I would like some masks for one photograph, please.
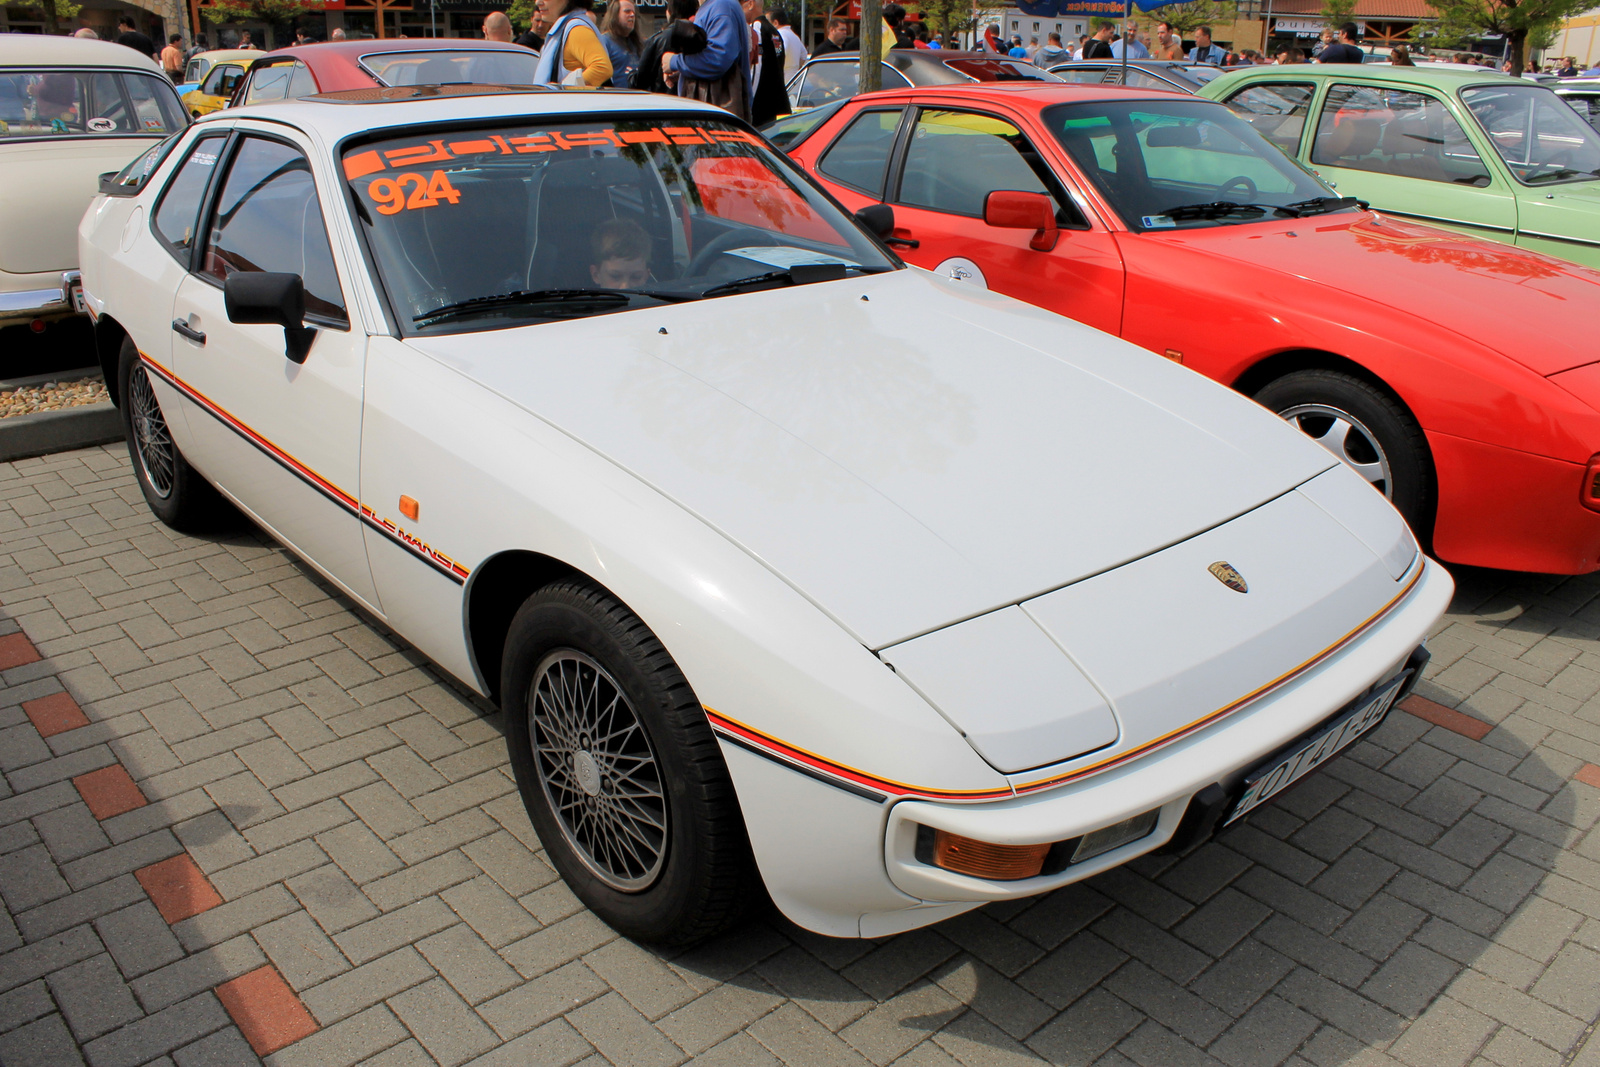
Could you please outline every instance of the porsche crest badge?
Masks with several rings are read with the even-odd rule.
[[[1240,593],[1248,593],[1248,586],[1243,576],[1230,564],[1224,561],[1218,561],[1209,565],[1208,569],[1216,579],[1229,588]]]

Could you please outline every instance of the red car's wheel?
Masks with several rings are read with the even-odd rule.
[[[1425,436],[1413,417],[1401,404],[1373,384],[1337,371],[1317,369],[1293,372],[1275,380],[1256,392],[1254,399],[1297,427],[1361,475],[1394,504],[1421,539],[1426,539],[1433,515],[1433,467]]]

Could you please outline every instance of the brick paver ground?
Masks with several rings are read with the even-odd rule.
[[[361,616],[285,552],[251,532],[200,540],[168,532],[145,510],[120,447],[0,465],[0,1063],[224,1065],[467,1064],[857,1064],[1356,1065],[1600,1065],[1600,836],[1600,581],[1464,572],[1419,700],[1315,780],[1184,859],[1149,859],[1037,900],[986,909],[923,931],[877,941],[831,941],[768,918],[687,953],[661,956],[617,937],[576,903],[545,862],[508,774],[497,715],[444,682],[415,651]]]

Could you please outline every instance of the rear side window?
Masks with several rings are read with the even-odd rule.
[[[309,69],[302,63],[297,61],[257,69],[252,72],[243,102],[245,105],[298,98],[316,93],[317,88]]]
[[[220,65],[213,68],[200,91],[206,95],[230,98],[243,75],[242,67],[232,65]]]
[[[881,200],[889,159],[903,111],[899,108],[888,110],[872,110],[861,113],[830,147],[818,163],[819,172],[839,182]]]
[[[1313,164],[1352,168],[1429,181],[1484,186],[1491,182],[1490,174],[1461,127],[1441,100],[1421,93],[1351,85],[1333,85],[1328,91],[1318,122],[1312,156]]]
[[[1276,83],[1251,86],[1228,98],[1227,105],[1270,141],[1291,155],[1297,153],[1315,88],[1308,83]]]
[[[348,320],[310,166],[305,156],[293,146],[259,137],[246,137],[241,141],[215,203],[201,272],[221,281],[240,271],[282,272],[300,275],[304,284],[307,319],[344,326]]]
[[[222,135],[200,138],[169,182],[153,215],[152,226],[156,235],[176,258],[187,267],[196,234],[199,209],[219,156],[224,140]]]

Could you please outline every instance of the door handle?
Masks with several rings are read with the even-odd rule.
[[[176,319],[172,321],[172,329],[189,340],[201,345],[206,343],[206,332],[194,329],[181,319]]]
[[[896,237],[892,234],[881,238],[886,245],[903,247],[911,249],[916,249],[920,247],[920,241],[906,237]],[[907,230],[903,232],[911,232]]]

